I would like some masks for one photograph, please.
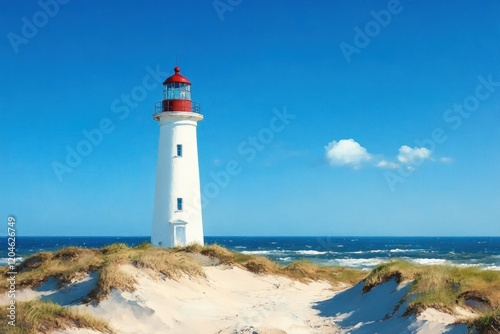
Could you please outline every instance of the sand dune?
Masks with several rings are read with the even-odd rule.
[[[164,333],[181,334],[212,333],[225,334],[342,333],[366,334],[441,333],[467,333],[466,325],[453,325],[457,317],[430,308],[420,315],[402,316],[409,300],[405,299],[409,288],[408,284],[398,284],[394,279],[375,287],[367,293],[362,292],[363,283],[334,292],[331,285],[325,282],[301,283],[282,276],[270,275],[258,275],[237,267],[223,265],[203,267],[206,277],[190,277],[186,275],[177,280],[169,279],[149,270],[137,268],[131,265],[123,265],[119,269],[135,277],[137,283],[135,292],[114,291],[97,305],[85,305],[80,302],[95,285],[97,275],[93,272],[70,285],[60,288],[56,279],[49,279],[35,291],[25,290],[18,295],[21,300],[37,298],[53,301],[107,320],[118,334],[155,334]],[[86,329],[67,329],[54,332],[58,334],[98,334],[98,332]],[[472,315],[464,309],[456,310],[464,317]]]
[[[363,294],[361,283],[341,291],[333,291],[330,285],[324,282],[301,283],[284,277],[268,275],[257,275],[236,267],[220,266],[205,267],[206,278],[184,277],[178,280],[162,279],[157,274],[126,265],[120,268],[135,277],[138,283],[136,291],[132,293],[115,290],[109,297],[96,306],[76,306],[81,310],[109,320],[112,327],[120,334],[195,333],[258,333],[262,334],[303,333],[354,333],[358,334],[391,333],[467,333],[466,325],[452,325],[458,318],[430,308],[419,316],[402,316],[407,302],[404,298],[408,290],[408,284],[398,285],[393,279]],[[56,334],[96,334],[88,330],[64,330]]]
[[[121,268],[136,277],[138,284],[137,290],[132,293],[115,291],[97,306],[79,306],[90,313],[110,320],[110,324],[120,333],[236,333],[278,333],[335,333],[337,328],[328,319],[318,316],[312,305],[315,301],[332,297],[334,293],[329,284],[322,282],[305,284],[282,277],[274,276],[260,276],[235,267],[205,267],[207,278],[194,278],[184,277],[177,281],[154,279],[147,273],[127,264]]]

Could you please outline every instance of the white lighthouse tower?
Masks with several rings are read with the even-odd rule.
[[[203,233],[200,188],[197,143],[197,123],[202,120],[203,116],[200,112],[199,105],[191,101],[191,84],[189,80],[180,74],[180,68],[175,66],[173,75],[169,77],[163,82],[164,90],[163,101],[156,104],[153,119],[159,122],[160,132],[153,223],[151,241],[153,245],[166,247],[183,246],[193,243],[204,244]]]

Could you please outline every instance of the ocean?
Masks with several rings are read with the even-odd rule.
[[[500,270],[500,237],[226,237],[213,237],[205,237],[205,243],[216,243],[239,252],[266,256],[282,264],[287,264],[299,259],[303,259],[329,266],[342,266],[369,270],[381,263],[394,259],[402,259],[421,264],[448,264],[462,266],[473,266],[487,269]],[[130,246],[135,246],[150,240],[149,237],[16,237],[16,252],[17,262],[36,252],[45,251],[55,251],[63,247],[74,246],[93,248],[101,247],[114,243],[124,243]],[[8,253],[7,237],[1,237],[0,242],[0,265],[7,265]]]

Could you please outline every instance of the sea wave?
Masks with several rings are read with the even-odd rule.
[[[297,250],[299,251],[295,251],[295,253],[303,255],[322,255],[328,253],[325,251],[307,250]]]
[[[267,255],[271,254],[271,251],[269,250],[256,250],[254,251],[243,251],[240,253],[246,254],[263,255]]]
[[[345,253],[356,254],[363,254],[376,253],[380,253],[387,252],[387,250],[377,250],[379,249],[375,250],[361,251],[357,251],[347,252]]]
[[[500,271],[500,266],[498,266],[492,265],[494,266],[489,266],[485,267],[485,269],[492,270]]]
[[[361,268],[371,268],[376,266],[385,261],[387,261],[387,259],[377,258],[365,258],[355,259],[348,258],[344,259],[340,259],[330,260],[331,262],[338,263],[338,265],[346,267]]]
[[[410,259],[407,259],[413,262],[415,262],[419,264],[428,265],[443,264],[447,262],[447,260],[446,259],[430,258],[414,258]]]
[[[496,270],[496,271],[500,270],[500,266],[495,265],[491,264],[481,263],[459,263],[458,266],[463,267],[471,267],[489,270]]]
[[[476,263],[459,263],[458,266],[463,267],[480,267],[483,265]]]
[[[395,249],[390,249],[389,252],[392,253],[396,253],[404,252],[408,251],[403,249],[397,248]]]
[[[470,268],[470,267],[488,270],[500,270],[500,266],[490,263],[454,263],[452,264],[461,267]]]
[[[394,249],[390,249],[389,252],[392,253],[415,252],[426,251],[422,249],[404,249],[396,248]]]

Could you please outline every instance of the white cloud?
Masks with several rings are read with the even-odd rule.
[[[439,160],[440,162],[445,163],[451,163],[453,161],[452,158],[448,157],[441,157]]]
[[[420,165],[423,160],[429,159],[431,155],[431,151],[426,148],[422,147],[416,147],[412,148],[408,146],[404,145],[400,147],[398,157],[397,155],[397,160],[401,163],[405,165]]]
[[[342,139],[342,140],[330,142],[325,148],[326,152],[326,157],[330,164],[334,166],[348,166],[358,170],[364,163],[378,168],[389,169],[397,169],[401,168],[410,171],[414,170],[426,160],[437,161],[443,163],[451,163],[453,160],[449,157],[445,157],[433,158],[430,150],[424,147],[411,147],[404,145],[399,148],[399,152],[397,156],[393,158],[386,158],[381,155],[371,154],[363,147],[359,143],[352,139]]]
[[[376,167],[383,168],[392,169],[396,169],[400,167],[400,165],[394,162],[387,161],[385,160],[380,160],[376,165]]]
[[[362,163],[367,161],[371,159],[371,155],[367,151],[367,150],[358,143],[352,139],[343,139],[338,141],[332,141],[325,147],[327,160],[331,163],[330,164],[339,166],[346,165],[350,166],[356,169],[360,168]]]

